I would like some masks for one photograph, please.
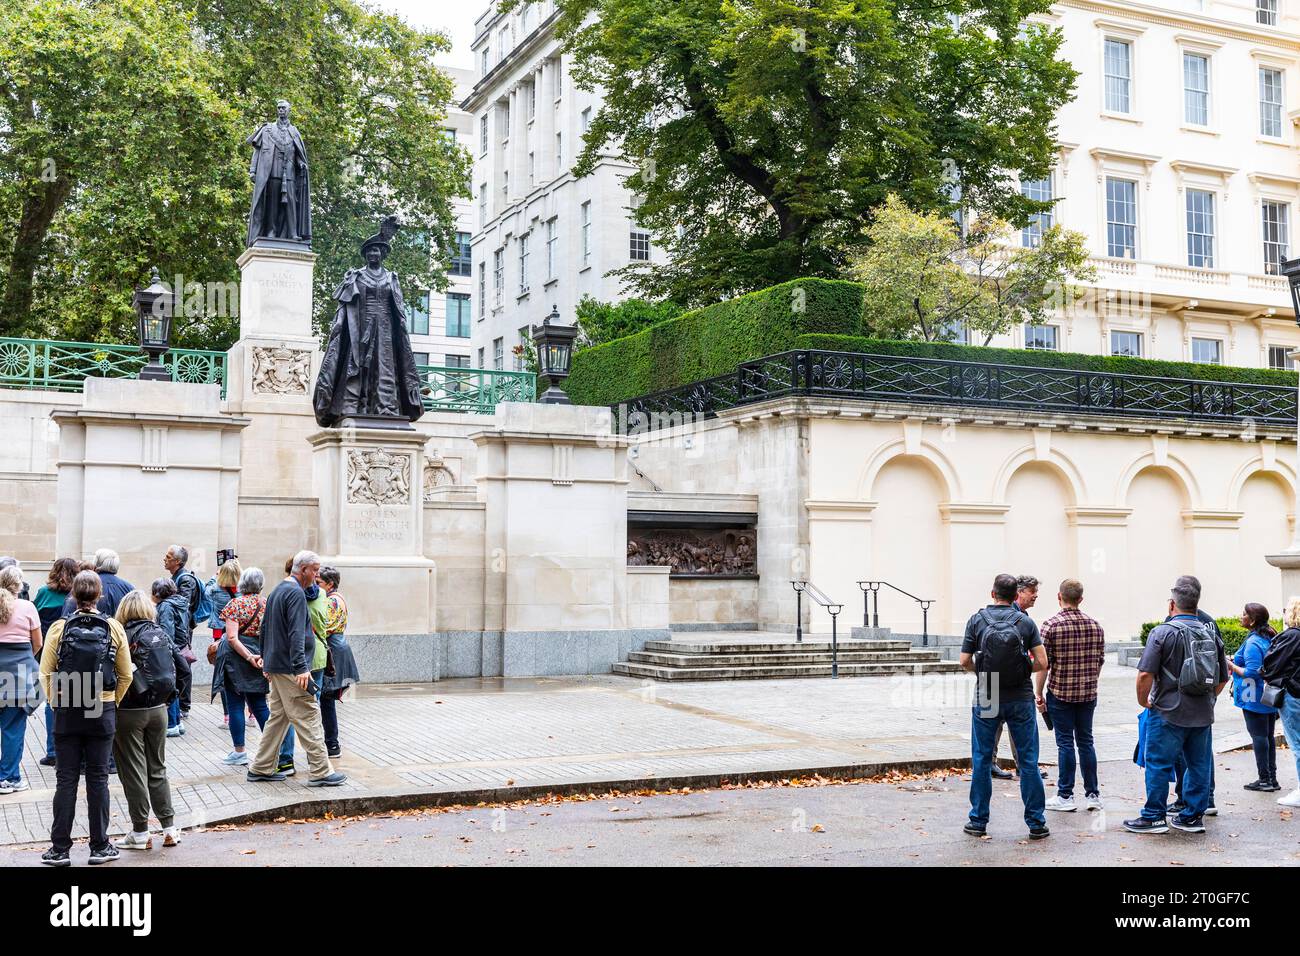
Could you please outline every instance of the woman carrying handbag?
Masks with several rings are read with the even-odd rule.
[[[1261,705],[1279,708],[1285,738],[1296,761],[1298,778],[1300,775],[1300,596],[1292,596],[1288,600],[1283,616],[1284,631],[1272,639],[1260,670],[1260,676],[1266,683],[1260,698]],[[1294,791],[1276,800],[1281,806],[1300,807],[1300,784]]]

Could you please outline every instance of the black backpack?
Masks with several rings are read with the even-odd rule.
[[[65,621],[58,648],[54,678],[51,683],[51,708],[67,707],[86,708],[92,701],[86,699],[85,690],[98,674],[103,681],[95,691],[110,691],[116,688],[115,650],[112,640],[112,633],[108,620],[100,614],[91,612],[78,612]]]
[[[133,708],[148,708],[169,703],[176,692],[176,671],[172,641],[165,631],[152,622],[144,622],[131,630],[129,635],[131,660],[135,667],[130,691],[123,703]]]
[[[1029,677],[1031,672],[1025,644],[1017,626],[1017,617],[991,617],[985,608],[978,613],[984,626],[975,660],[977,674],[997,674],[998,687],[1009,687],[1022,682]]]

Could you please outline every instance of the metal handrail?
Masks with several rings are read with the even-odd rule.
[[[796,593],[797,603],[796,630],[796,643],[802,643],[802,597],[805,592],[816,602],[826,608],[832,619],[832,678],[838,678],[837,616],[844,609],[842,604],[835,601],[810,582],[806,580],[792,580],[791,583]]]
[[[938,600],[921,598],[887,581],[856,581],[864,596],[863,626],[879,629],[879,615],[878,611],[879,591],[882,586],[887,587],[919,603],[923,614],[922,647],[928,647],[928,608]],[[870,601],[870,620],[868,605]]]
[[[114,343],[96,343],[0,337],[0,387],[61,391],[82,391],[87,377],[134,378],[148,361],[148,357],[139,346]],[[205,384],[219,384],[224,398],[227,382],[227,352],[219,351],[172,348],[160,358],[176,381]]]
[[[420,377],[422,398],[426,410],[492,415],[499,402],[534,402],[536,398],[536,376],[533,372],[424,365],[416,365]]]

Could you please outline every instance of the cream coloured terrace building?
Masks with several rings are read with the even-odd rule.
[[[1063,0],[1042,20],[1063,29],[1065,55],[1079,72],[1075,100],[1062,109],[1058,122],[1059,160],[1049,180],[1021,185],[1029,195],[1058,200],[1052,215],[1022,231],[1021,243],[1032,243],[1045,224],[1054,222],[1085,233],[1100,276],[1080,299],[1067,303],[1046,327],[1018,328],[991,344],[1250,366],[1288,367],[1287,352],[1300,344],[1279,262],[1292,254],[1300,181],[1295,122],[1300,118],[1300,7],[1291,0],[1179,0],[1147,3]]]

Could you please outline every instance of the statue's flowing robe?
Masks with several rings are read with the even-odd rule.
[[[330,428],[346,417],[368,416],[417,421],[423,413],[420,380],[407,330],[405,309],[397,275],[385,269],[375,274],[364,268],[348,270],[335,296],[338,305],[314,390],[313,405],[318,424]]]
[[[258,238],[272,237],[275,221],[266,222],[266,191],[268,183],[274,174],[276,140],[272,130],[277,124],[273,122],[265,124],[245,141],[254,147],[250,170],[253,176],[254,188],[248,228],[247,244],[251,247]],[[305,146],[297,128],[290,124],[288,128],[295,162],[288,164],[286,171],[291,175],[296,201],[296,231],[301,241],[310,242],[311,235],[310,185]]]

